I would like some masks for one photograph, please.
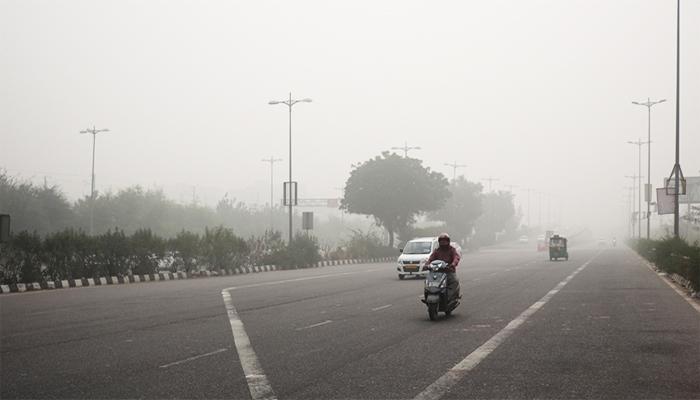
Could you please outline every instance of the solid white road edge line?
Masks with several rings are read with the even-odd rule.
[[[645,259],[635,251],[628,247],[633,253],[640,261],[644,265],[656,275],[660,279],[664,282],[670,287],[693,307],[696,311],[700,313],[700,305],[690,296],[685,292],[677,287],[677,285],[667,276],[661,274],[654,269],[653,264]]]
[[[230,350],[227,348],[221,348],[221,349],[191,357],[178,361],[162,365],[158,368],[167,368],[173,366],[182,364],[191,361],[205,357],[213,355],[224,352]]]
[[[222,290],[222,296],[231,326],[234,342],[248,386],[252,400],[277,400],[274,392],[267,378],[253,349],[248,336],[232,302],[229,290],[234,290],[231,288]]]
[[[491,338],[480,346],[416,396],[413,400],[435,400],[440,398],[444,395],[464,377],[467,373],[473,369],[490,354],[511,335],[521,325],[531,316],[544,305],[594,259],[599,253],[597,253],[558,284],[544,296],[525,310]]]

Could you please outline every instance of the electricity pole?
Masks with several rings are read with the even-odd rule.
[[[637,181],[638,179],[641,184],[641,176],[635,175],[625,175],[625,178],[628,178],[632,180],[633,193],[632,202],[632,214],[634,217],[635,211],[638,215],[641,211],[641,209],[639,209],[637,213],[635,210],[634,205],[636,196],[639,194],[637,185]],[[634,238],[634,227],[635,223],[633,219],[633,225],[632,234],[630,237]],[[641,201],[639,201],[639,204],[641,208]]]
[[[651,213],[650,209],[651,199],[651,184],[650,180],[651,176],[651,160],[650,156],[651,142],[650,138],[651,128],[651,107],[657,104],[665,102],[667,100],[663,99],[656,101],[651,101],[649,97],[646,102],[639,102],[633,101],[632,104],[643,106],[647,107],[648,111],[648,137],[647,141],[648,147],[648,163],[647,185],[645,188],[645,198],[647,205],[647,215],[646,213],[647,220],[646,235],[648,240],[650,237],[650,219]]]
[[[95,189],[95,145],[96,141],[95,139],[97,134],[103,132],[109,132],[109,129],[96,129],[94,125],[92,129],[88,128],[79,132],[82,134],[92,134],[93,138],[92,153],[92,169],[91,176],[90,215],[90,235],[92,236],[94,233],[94,211]]]
[[[494,181],[498,181],[501,179],[490,177],[486,178],[482,178],[482,181],[488,181],[489,185],[489,192],[493,191],[492,190],[492,182]]]
[[[291,245],[293,237],[293,196],[294,192],[292,187],[293,183],[292,178],[292,107],[299,102],[305,102],[309,103],[313,101],[309,98],[299,99],[292,99],[292,95],[290,91],[288,100],[279,101],[273,100],[268,102],[269,105],[283,104],[288,106],[289,112],[289,182],[288,180],[289,188],[289,222],[289,240],[288,245]]]
[[[413,150],[419,150],[422,148],[418,146],[413,147],[409,147],[407,144],[407,142],[404,143],[406,144],[402,147],[391,147],[391,150],[403,150],[404,154],[404,158],[407,158],[408,152],[408,151]]]
[[[274,226],[274,168],[274,163],[282,161],[282,159],[278,158],[271,157],[268,159],[262,159],[262,161],[270,164],[270,223],[270,230],[272,233]]]

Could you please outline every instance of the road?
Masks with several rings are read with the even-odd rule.
[[[466,255],[459,270],[464,300],[453,316],[431,322],[418,298],[422,291],[422,280],[398,281],[393,263],[350,265],[215,278],[9,294],[0,297],[0,398],[251,398],[248,383],[262,377],[246,377],[242,366],[257,362],[276,399],[357,399],[568,398],[573,399],[622,398],[679,399],[700,398],[700,313],[626,248],[572,248],[570,261],[551,262],[528,246],[511,246]],[[254,359],[239,356],[232,333],[231,316],[225,308],[222,290],[226,289],[251,345]]]

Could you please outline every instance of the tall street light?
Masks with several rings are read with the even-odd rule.
[[[650,209],[651,199],[651,184],[650,180],[651,176],[650,159],[650,154],[651,142],[650,138],[651,114],[651,107],[657,104],[665,102],[667,100],[663,99],[656,101],[651,101],[649,97],[646,102],[639,102],[633,101],[632,104],[648,107],[648,141],[647,139],[648,147],[648,165],[647,184],[645,188],[645,198],[647,205],[647,212],[646,217],[647,219],[646,236],[648,240],[650,237],[650,219],[651,213]]]
[[[640,183],[641,181],[641,176],[637,175],[625,175],[625,178],[627,178],[631,179],[633,187],[632,208],[632,214],[633,218],[636,211],[637,214],[641,213],[641,209],[639,209],[637,213],[637,211],[634,206],[635,201],[635,197],[638,193],[637,185],[637,181],[638,179]],[[632,221],[633,226],[631,238],[634,238],[634,225],[636,224],[634,220],[635,219],[634,217]],[[639,202],[640,206],[641,204],[641,199]]]
[[[413,150],[419,150],[422,148],[418,146],[410,147],[406,144],[408,143],[406,141],[403,147],[391,147],[391,150],[402,150],[404,153],[404,158],[407,158],[408,152],[408,151]]]
[[[680,178],[682,174],[679,159],[679,151],[680,147],[679,143],[680,119],[680,40],[680,0],[677,0],[677,46],[676,50],[677,54],[676,61],[676,105],[675,144],[675,162],[673,170],[675,184],[674,197],[674,237],[679,238],[679,204]]]
[[[466,168],[467,166],[468,165],[459,164],[455,161],[454,163],[444,163],[445,166],[448,166],[452,168],[453,170],[453,183],[457,182],[456,181],[456,170],[459,168]]]
[[[96,129],[94,125],[92,129],[89,128],[81,131],[80,130],[80,134],[86,134],[90,133],[93,137],[92,156],[91,188],[91,192],[90,219],[90,235],[92,236],[94,233],[94,211],[95,189],[95,144],[96,140],[95,139],[97,134],[103,132],[109,132],[109,129]]]
[[[639,163],[638,170],[638,191],[639,189],[638,196],[638,237],[641,238],[641,184],[642,186],[641,180],[642,176],[641,175],[641,147],[649,142],[643,141],[639,137],[638,141],[629,141],[626,143],[638,146],[638,165]]]
[[[267,103],[271,105],[283,104],[287,106],[289,110],[289,179],[288,183],[289,187],[289,221],[289,244],[291,244],[293,237],[293,203],[292,174],[292,108],[296,103],[305,102],[309,103],[313,101],[309,98],[299,99],[292,99],[292,95],[290,91],[288,100],[272,100]]]
[[[272,233],[274,226],[274,168],[274,163],[282,161],[282,158],[277,158],[271,157],[268,159],[262,159],[262,161],[270,164],[270,182],[271,186],[270,193],[270,230]]]

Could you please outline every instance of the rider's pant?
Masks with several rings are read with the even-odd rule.
[[[460,292],[460,284],[458,279],[456,273],[452,272],[447,272],[447,283],[448,295],[450,300],[455,298],[459,296]]]

